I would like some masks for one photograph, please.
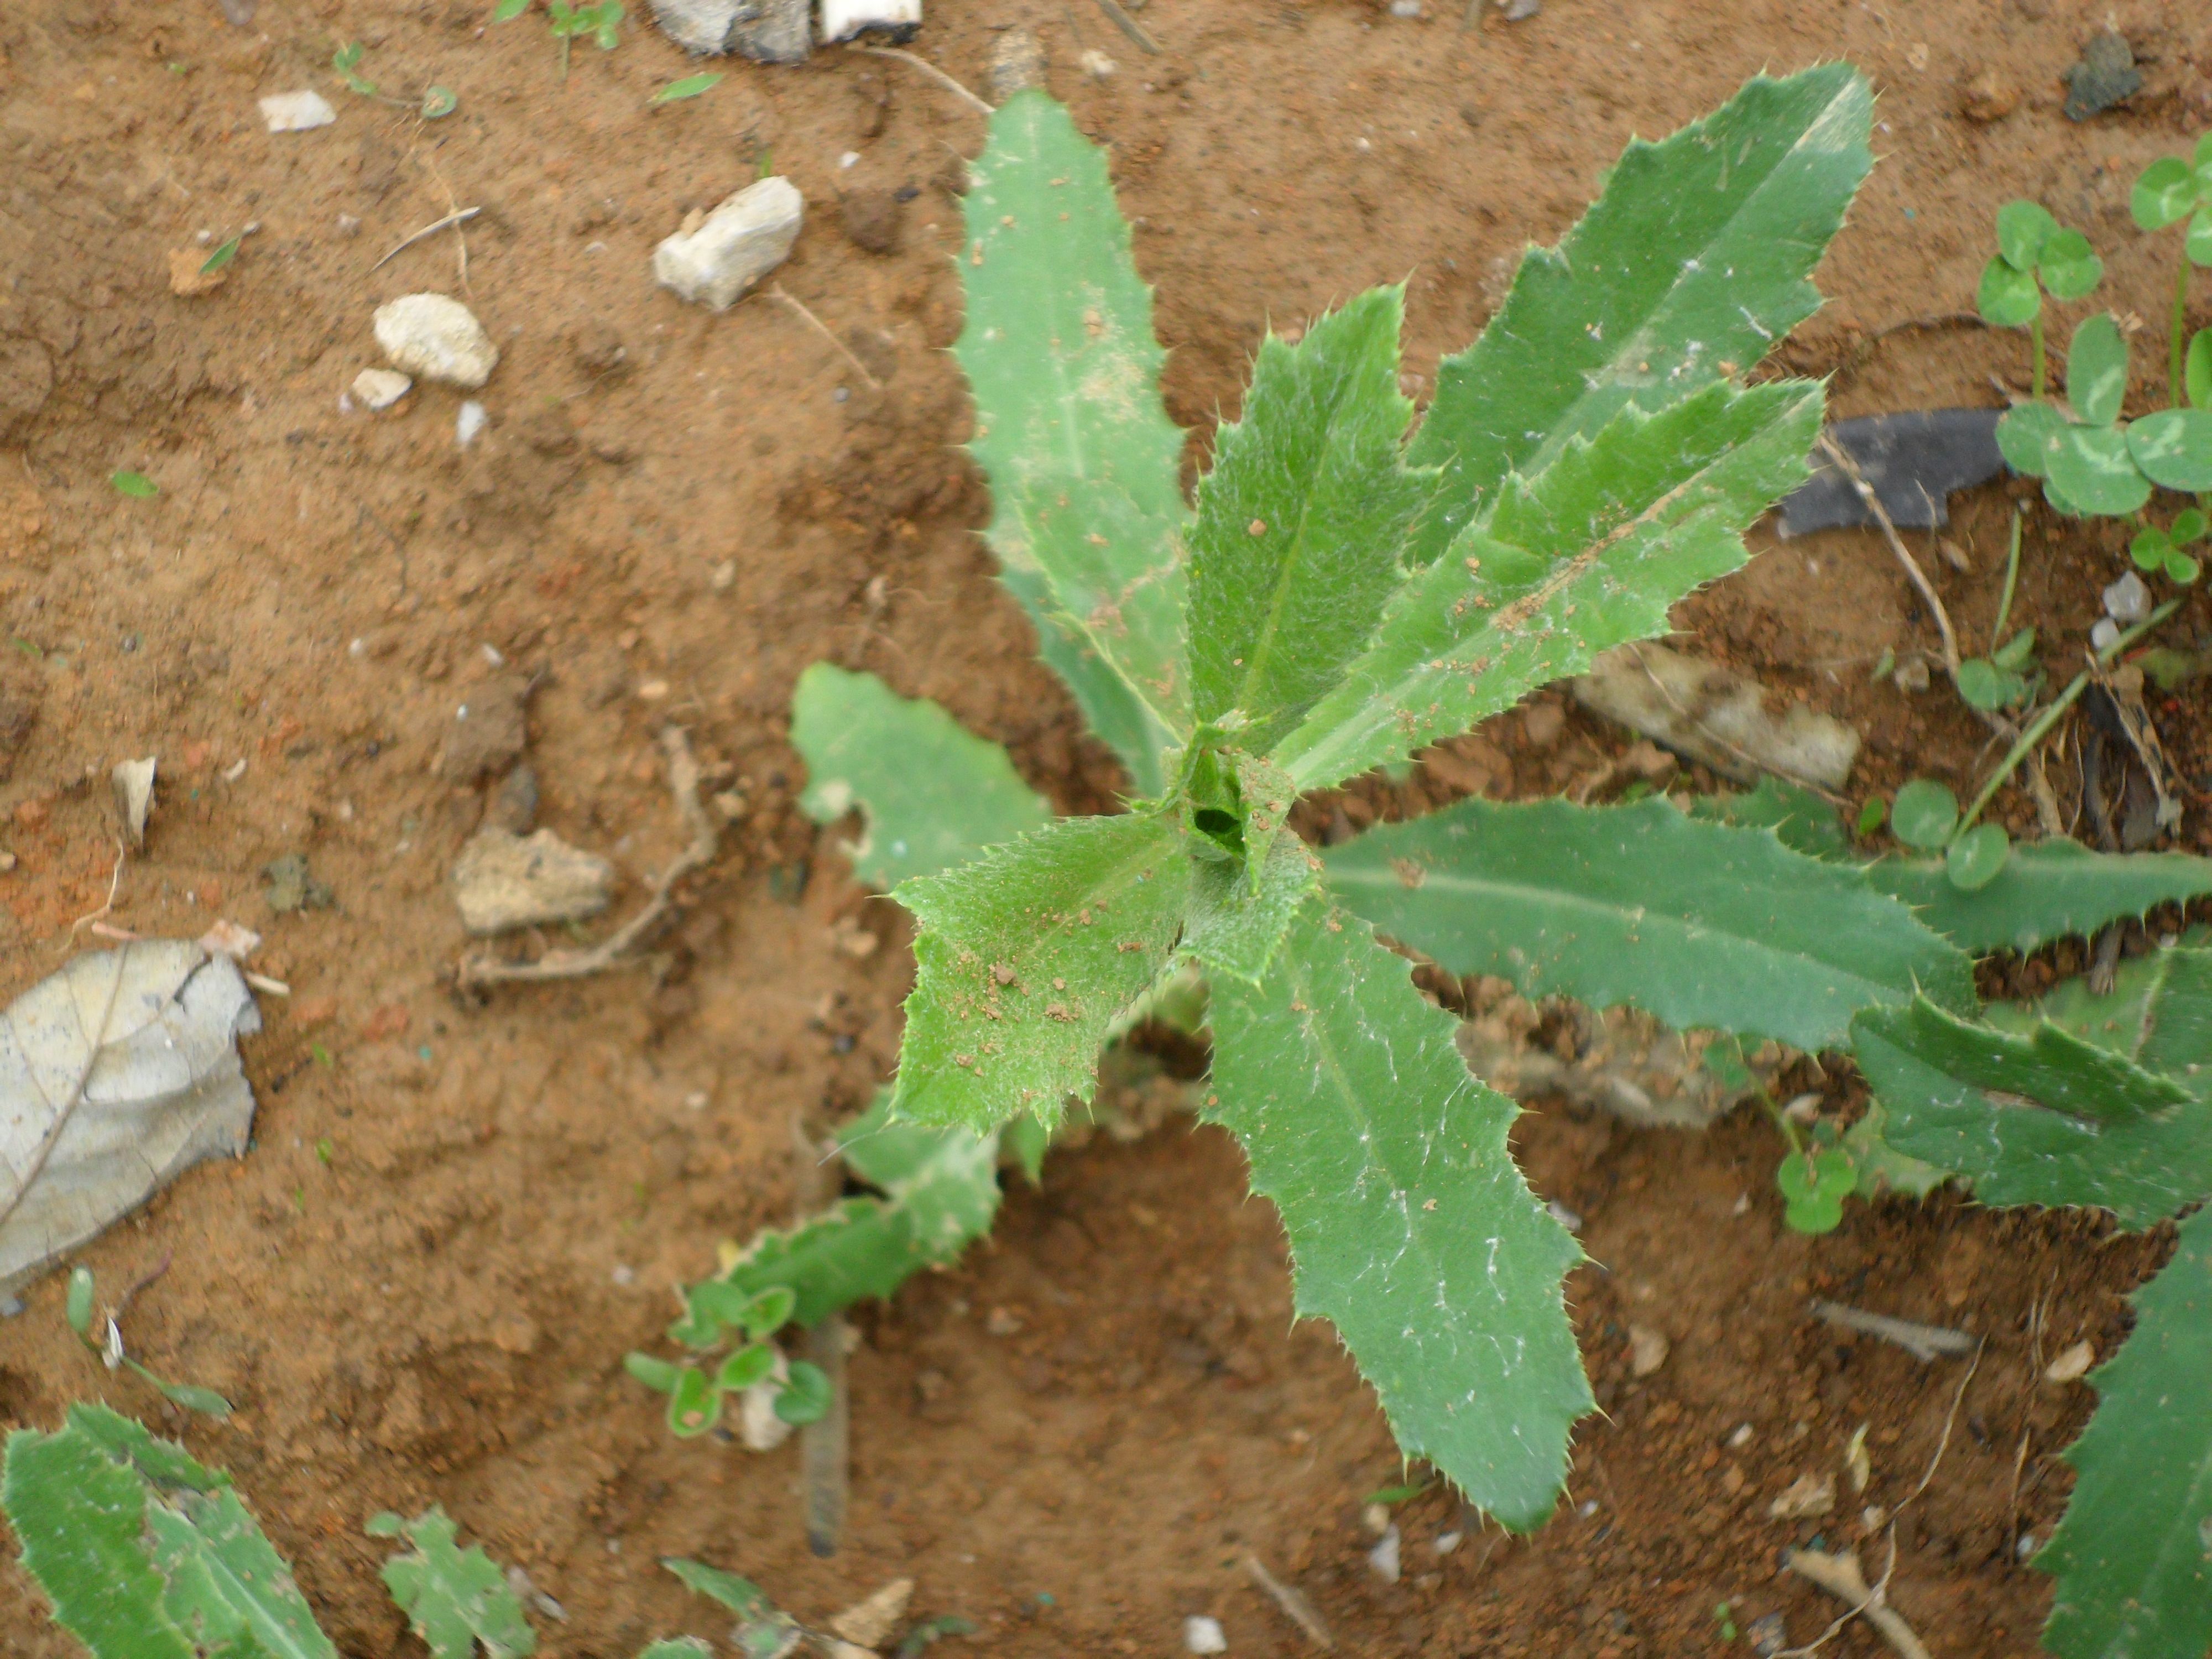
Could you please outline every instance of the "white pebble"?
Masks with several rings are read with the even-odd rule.
[[[1401,1538],[1399,1528],[1394,1522],[1386,1530],[1380,1540],[1368,1553],[1367,1559],[1371,1571],[1386,1583],[1396,1583],[1401,1576]]]
[[[2108,617],[2100,618],[2092,628],[2090,640],[2093,648],[2100,652],[2116,643],[2120,635],[2121,630],[2118,623]]]
[[[1079,61],[1083,71],[1095,80],[1103,82],[1108,81],[1116,73],[1118,66],[1115,60],[1101,51],[1092,48],[1082,52]]]
[[[366,368],[356,376],[350,387],[351,396],[362,405],[372,410],[380,411],[393,405],[410,390],[413,383],[410,376],[391,370]]]
[[[471,400],[461,403],[457,415],[456,435],[459,444],[464,447],[470,446],[489,424],[488,412],[481,403]]]
[[[2124,627],[2143,620],[2151,608],[2151,595],[2147,586],[2136,573],[2130,571],[2103,590],[2102,599],[2106,613]]]
[[[838,165],[841,170],[848,170],[857,165],[861,158],[857,151],[847,151],[841,155],[838,161]]]
[[[825,44],[847,40],[869,30],[881,30],[897,39],[909,38],[921,25],[921,0],[823,0],[821,9],[821,33]]]
[[[1223,1628],[1218,1620],[1204,1616],[1189,1616],[1184,1621],[1183,1638],[1186,1650],[1192,1655],[1217,1655],[1227,1652],[1228,1646]]]
[[[376,341],[396,368],[418,377],[472,390],[483,386],[500,358],[496,345],[468,307],[446,295],[430,292],[408,295],[378,308],[374,316]]]
[[[258,100],[270,133],[279,133],[312,130],[334,124],[337,112],[326,100],[312,89],[300,92],[271,95]]]
[[[1392,16],[1402,19],[1419,19],[1423,14],[1422,0],[1390,0],[1389,11]]]
[[[804,197],[788,179],[777,176],[760,180],[725,199],[690,234],[678,230],[655,248],[652,266],[656,280],[686,300],[722,311],[787,258],[803,222]]]
[[[1437,1534],[1432,1541],[1431,1547],[1435,1554],[1440,1557],[1448,1556],[1456,1551],[1464,1540],[1464,1533],[1460,1530],[1455,1529]]]

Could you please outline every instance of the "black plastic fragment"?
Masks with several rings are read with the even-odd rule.
[[[1955,408],[1869,416],[1840,422],[1827,429],[1830,437],[1856,465],[1894,525],[1901,527],[1933,528],[1948,524],[1948,494],[1988,481],[2006,469],[1994,435],[2002,411],[1995,409]],[[1875,520],[1849,478],[1816,448],[1813,476],[1781,503],[1778,528],[1785,538],[1826,528],[1870,525]]]

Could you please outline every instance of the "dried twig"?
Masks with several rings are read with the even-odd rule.
[[[1097,0],[1099,8],[1133,44],[1147,55],[1158,55],[1162,49],[1118,0]]]
[[[1325,1650],[1332,1650],[1335,1645],[1333,1635],[1309,1600],[1299,1590],[1277,1579],[1255,1553],[1247,1553],[1243,1563],[1248,1574],[1260,1589],[1270,1596],[1286,1616],[1297,1625],[1314,1645]]]
[[[1914,1322],[1861,1310],[1846,1304],[1815,1299],[1808,1310],[1821,1320],[1863,1334],[1875,1336],[1895,1344],[1926,1364],[1940,1357],[1962,1357],[1977,1352],[1980,1340],[1964,1332]]]
[[[881,390],[881,384],[860,361],[807,307],[777,284],[772,284],[766,291],[767,296],[779,301],[799,315],[845,357],[871,390]]]
[[[459,225],[478,216],[482,210],[481,207],[471,207],[453,212],[410,234],[376,262],[371,268],[372,274],[408,248],[443,229]]]
[[[1904,544],[1881,502],[1854,461],[1825,429],[1818,441],[1818,448],[1842,471],[1879,526],[1893,554],[1933,615],[1941,635],[1947,672],[1955,684],[1961,660],[1954,632],[1946,610],[1918,563]]]
[[[991,106],[955,79],[919,55],[899,48],[866,46],[852,48],[866,53],[901,60],[918,69],[987,118],[995,112]]]
[[[61,948],[67,949],[74,945],[77,933],[85,927],[96,925],[112,913],[118,888],[120,874],[126,860],[125,842],[119,836],[116,841],[116,857],[112,869],[110,884],[106,898],[98,908],[74,921],[61,942]]]
[[[589,976],[628,965],[628,954],[673,908],[673,891],[679,880],[711,862],[719,849],[719,834],[699,799],[699,769],[683,731],[671,725],[661,732],[661,744],[668,763],[670,785],[678,809],[694,839],[656,881],[650,902],[607,939],[586,951],[550,950],[535,962],[512,963],[483,954],[465,959],[458,969],[457,983],[465,989],[502,983],[551,981]]]
[[[1790,1570],[1851,1606],[1853,1613],[1863,1613],[1904,1659],[1931,1659],[1931,1656],[1905,1619],[1882,1599],[1879,1588],[1868,1586],[1854,1551],[1831,1555],[1811,1548],[1790,1550],[1786,1562]]]

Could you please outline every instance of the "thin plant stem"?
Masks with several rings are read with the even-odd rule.
[[[2036,316],[2031,319],[2030,327],[2033,354],[2033,398],[2038,401],[2045,398],[2047,379],[2047,362],[2044,325],[2039,307]]]
[[[2179,409],[2183,406],[2185,386],[2185,336],[2186,332],[2186,312],[2191,262],[2185,252],[2179,262],[2170,320],[2169,362],[2169,407]]]
[[[560,39],[560,77],[564,83],[568,77],[571,38],[564,33]],[[2039,380],[2039,396],[2040,395]]]
[[[1991,636],[1991,650],[1995,651],[2002,642],[2015,593],[2022,540],[2022,516],[2016,507],[2012,516],[2008,562],[2000,604]]]
[[[2081,695],[2090,680],[2090,671],[2085,669],[2077,674],[2036,720],[2025,730],[1961,817],[1948,840],[1954,843],[1971,828],[2001,787]],[[2153,611],[2144,621],[2125,632],[2096,653],[2099,666],[2107,665],[2123,652],[2179,608],[2180,600],[2170,600]]]

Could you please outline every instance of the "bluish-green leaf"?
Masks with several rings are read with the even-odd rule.
[[[1095,1058],[1111,1024],[1164,970],[1181,927],[1190,878],[1176,823],[1158,816],[1064,818],[955,871],[902,883],[894,896],[916,916],[917,981],[909,998],[893,1112],[915,1121],[986,1130],[1024,1112],[1055,1123],[1068,1097],[1088,1101],[1095,1081]]]
[[[1413,407],[1398,389],[1401,289],[1374,289],[1314,322],[1294,347],[1272,333],[1262,342],[1240,422],[1220,428],[1214,465],[1200,484],[1191,538],[1188,623],[1194,714],[1212,721],[1235,709],[1246,717],[1237,741],[1261,754],[1337,681],[1345,662],[1361,649],[1401,577],[1402,542],[1431,488],[1432,477],[1406,470],[1400,452]]]
[[[2146,1227],[2212,1193],[2212,1108],[2176,1079],[2044,1021],[2026,1035],[1963,1021],[1923,1000],[1908,1009],[1870,1011],[1855,1023],[1854,1055],[1887,1115],[1885,1138],[1900,1152],[1960,1175],[1990,1205],[2076,1205],[2109,1208],[2129,1228]]]
[[[2018,270],[2001,257],[1990,260],[1984,268],[1977,289],[1977,308],[1983,320],[1996,327],[2022,327],[2032,322],[2040,311],[2041,293],[2033,272]]]
[[[1820,426],[1821,392],[1810,383],[1778,381],[1741,391],[1716,384],[1655,414],[1627,407],[1592,439],[1574,438],[1537,477],[1507,480],[1478,526],[1405,585],[1391,603],[1373,642],[1271,757],[1304,789],[1322,788],[1462,732],[1546,682],[1584,670],[1604,648],[1664,631],[1674,600],[1745,562],[1741,530],[1805,477],[1804,458]]]
[[[226,1487],[208,1492],[180,1492],[147,1505],[148,1544],[151,1562],[167,1582],[165,1603],[176,1622],[209,1654],[252,1655],[254,1659],[335,1659],[336,1650],[317,1625],[293,1577],[289,1565],[278,1554],[232,1489]]]
[[[2064,1454],[2077,1476],[2062,1523],[2034,1565],[2057,1577],[2052,1612],[2043,1635],[2044,1648],[2060,1659],[2197,1659],[2212,1644],[2212,1208],[2182,1222],[2175,1255],[2134,1297],[2136,1325],[2113,1360],[2090,1376],[2100,1399],[2087,1430]]]
[[[2093,853],[2069,840],[2049,840],[2017,845],[1996,878],[1972,893],[1950,884],[1940,860],[1889,858],[1871,863],[1866,872],[1875,885],[1911,905],[1923,923],[1971,953],[2008,949],[2026,953],[2056,938],[2091,933],[2109,921],[2141,915],[2154,905],[2212,893],[2212,860],[2173,854],[2104,854]]]
[[[1524,257],[1508,300],[1474,346],[1440,364],[1436,396],[1409,453],[1413,465],[1446,466],[1443,491],[1419,538],[1419,560],[1437,557],[1513,471],[1533,475],[1550,464],[1575,436],[1595,434],[1630,403],[1655,410],[1714,381],[1747,371],[1820,302],[1809,278],[1870,165],[1871,89],[1850,65],[1835,62],[1780,80],[1754,77],[1722,109],[1656,144],[1633,141],[1607,176],[1603,195],[1555,250],[1533,249]]]
[[[1573,1237],[1543,1210],[1524,1184],[1506,1144],[1518,1108],[1470,1076],[1454,1044],[1455,1019],[1420,997],[1402,960],[1379,947],[1364,923],[1310,906],[1295,922],[1263,987],[1224,981],[1215,986],[1213,1073],[1205,1115],[1236,1133],[1250,1160],[1252,1189],[1274,1200],[1291,1240],[1297,1311],[1330,1319],[1377,1393],[1406,1457],[1428,1459],[1476,1504],[1516,1530],[1532,1528],[1550,1514],[1565,1467],[1571,1426],[1594,1407],[1563,1303],[1562,1277],[1582,1256]]]
[[[1472,799],[1408,823],[1379,827],[1325,854],[1330,891],[1385,933],[1439,962],[1452,973],[1507,976],[1528,996],[1565,995],[1600,1007],[1632,1002],[1674,1028],[1707,1027],[1778,1039],[1808,1050],[1841,1043],[1861,1009],[1906,1005],[1923,989],[1960,1007],[1974,1006],[1970,963],[1853,869],[1808,858],[1783,847],[1770,831],[1694,821],[1662,800],[1588,809],[1558,799],[1512,805]]]
[[[2080,514],[2117,517],[2138,511],[2148,499],[2152,484],[2131,456],[2127,434],[2116,428],[2072,425],[2066,428],[2046,454],[2046,479],[2072,511]]]
[[[969,861],[981,851],[1042,827],[1052,815],[1048,803],[1020,779],[1002,746],[969,734],[936,702],[899,696],[875,676],[817,662],[802,673],[793,691],[791,742],[808,764],[809,782],[799,805],[816,822],[832,823],[857,806],[866,817],[866,831],[848,848],[860,879],[886,891],[909,877],[932,875]]]
[[[2111,990],[2100,994],[2091,990],[2086,979],[2067,980],[2032,1005],[1996,1004],[1986,1012],[1991,1024],[2008,1030],[2029,1034],[2045,1019],[2093,1045],[2121,1054],[2152,1071],[2167,1074],[2212,1102],[2212,1092],[2199,1083],[2212,1083],[2212,949],[2203,948],[2201,932],[2187,945],[2159,948],[2119,965]]]
[[[2196,207],[2199,185],[2189,164],[2179,157],[2167,156],[2155,159],[2136,179],[2130,194],[2130,208],[2137,226],[2146,230],[2157,231],[2179,222]]]
[[[957,263],[967,297],[966,325],[954,349],[978,405],[971,451],[990,482],[994,512],[987,534],[1008,586],[1032,615],[1044,658],[1069,684],[1094,731],[1122,757],[1142,797],[1164,788],[1159,754],[1188,732],[1189,689],[1183,672],[1183,578],[1178,542],[1187,515],[1179,485],[1182,434],[1166,416],[1157,386],[1164,355],[1152,336],[1151,294],[1131,262],[1129,232],[1115,204],[1103,153],[1080,135],[1066,110],[1038,89],[1016,94],[991,118],[985,152],[969,165],[966,244]]]
[[[2104,264],[2084,234],[2068,228],[2055,231],[2047,240],[2039,257],[2037,274],[2044,288],[2053,298],[2068,302],[2086,297],[2100,283]]]

